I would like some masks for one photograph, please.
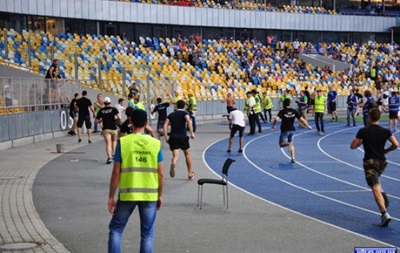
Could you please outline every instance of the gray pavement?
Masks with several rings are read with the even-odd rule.
[[[108,223],[111,217],[107,210],[108,185],[112,166],[105,164],[104,142],[98,134],[93,137],[94,143],[88,146],[85,137],[80,145],[74,137],[63,137],[6,150],[0,151],[0,244],[30,242],[39,243],[37,247],[27,250],[0,250],[2,252],[106,252],[108,229]],[[191,149],[196,177],[194,181],[188,181],[182,152],[175,178],[169,178],[168,171],[171,155],[167,145],[163,147],[165,162],[165,173],[164,204],[158,215],[156,222],[155,252],[313,252],[354,252],[354,246],[385,246],[378,242],[304,216],[252,196],[234,187],[229,187],[230,206],[227,211],[222,204],[222,190],[214,186],[205,186],[203,211],[196,208],[197,192],[197,179],[201,177],[216,177],[205,166],[202,155],[206,147],[217,140],[227,137],[227,126],[219,121],[200,125]],[[137,211],[132,217],[123,237],[123,252],[138,252],[139,238],[139,221]],[[54,154],[56,143],[63,143],[67,151],[74,151],[74,153]]]

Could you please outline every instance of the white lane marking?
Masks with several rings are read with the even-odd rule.
[[[320,144],[321,140],[322,140],[330,136],[347,130],[347,129],[343,130],[339,130],[332,133],[328,134],[324,136],[318,140],[317,145],[320,151],[326,156],[332,159],[340,162],[358,170],[364,171],[364,169],[360,167],[349,163],[335,157],[329,154],[322,149]],[[381,175],[381,177],[390,179],[395,181],[400,182],[400,179],[399,179],[385,175]]]
[[[273,202],[263,198],[263,197],[259,196],[248,191],[230,182],[229,183],[230,185],[236,188],[241,191],[246,193],[253,197],[270,204],[301,216],[328,226],[356,235],[360,237],[364,238],[392,247],[396,247],[396,246],[365,235],[352,231],[324,221],[318,219],[308,215],[302,213],[291,209]],[[214,174],[218,177],[220,177],[221,176],[217,173],[210,167],[205,158],[205,153],[206,155],[207,150],[215,144],[227,138],[223,138],[221,139],[216,141],[207,146],[203,152],[202,157],[204,163],[210,172]],[[272,133],[255,138],[257,139],[268,136],[274,134]],[[251,163],[249,164],[251,164],[258,170],[262,171],[263,173],[267,173],[256,166],[255,166]],[[246,156],[245,158],[248,162],[249,161]],[[376,215],[376,212],[372,212],[375,213]]]

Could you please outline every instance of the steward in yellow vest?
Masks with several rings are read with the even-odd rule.
[[[137,207],[139,208],[141,228],[141,240],[147,243],[141,243],[141,252],[152,252],[153,247],[154,229],[154,224],[156,216],[156,211],[160,209],[162,204],[163,174],[163,158],[160,141],[149,136],[143,134],[147,121],[147,113],[143,110],[134,110],[130,119],[133,129],[133,133],[121,138],[117,146],[114,159],[114,165],[110,183],[108,205],[109,212],[113,215],[109,225],[109,233],[108,252],[115,252],[121,248],[121,239],[123,231],[120,227],[125,227],[131,213]],[[115,193],[119,185],[118,202],[115,201]]]
[[[324,135],[324,125],[323,116],[326,112],[326,97],[324,96],[323,95],[321,90],[317,90],[317,95],[314,99],[314,104],[315,120],[315,124],[319,135]]]

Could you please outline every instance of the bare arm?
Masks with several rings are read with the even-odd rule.
[[[360,139],[356,137],[355,137],[351,143],[350,146],[351,149],[355,149],[359,147],[362,143],[362,139]]]
[[[112,173],[110,181],[109,194],[108,205],[108,209],[111,214],[114,214],[114,212],[116,208],[116,202],[114,197],[116,189],[117,189],[120,177],[121,165],[119,162],[114,162],[113,170]]]
[[[399,147],[399,144],[397,140],[394,135],[391,135],[388,140],[389,140],[389,141],[391,144],[391,146],[390,146],[384,150],[385,152],[386,153],[387,153],[396,149]]]
[[[161,210],[160,209],[162,205],[162,197],[163,189],[164,179],[163,166],[163,162],[159,162],[158,165],[158,179],[159,183],[158,190],[157,210]]]
[[[189,115],[185,115],[185,119],[187,123],[188,128],[190,132],[191,138],[194,139],[195,137],[193,130],[192,123],[190,119],[190,116]]]
[[[275,127],[276,123],[280,120],[280,117],[278,116],[276,116],[270,129],[273,130],[277,129],[276,128],[276,125]]]

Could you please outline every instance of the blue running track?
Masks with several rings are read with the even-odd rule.
[[[245,146],[243,154],[237,153],[238,145],[238,136],[234,140],[232,153],[227,154],[228,138],[218,141],[209,146],[204,153],[204,159],[209,168],[217,174],[221,173],[222,164],[229,156],[237,161],[232,165],[229,175],[229,181],[237,187],[264,200],[332,225],[394,246],[400,246],[400,189],[400,158],[398,149],[386,155],[389,162],[385,172],[381,177],[381,183],[390,200],[389,212],[393,218],[388,227],[384,228],[379,227],[380,219],[380,213],[370,190],[365,181],[362,165],[363,152],[362,147],[355,150],[350,150],[350,144],[360,127],[345,127],[342,122],[326,123],[324,136],[317,135],[315,130],[297,129],[294,141],[296,156],[296,164],[290,163],[290,155],[286,148],[282,149],[278,146],[279,134],[279,125],[275,131],[264,129],[262,135],[250,136],[245,136]],[[382,126],[388,126],[382,122]]]

